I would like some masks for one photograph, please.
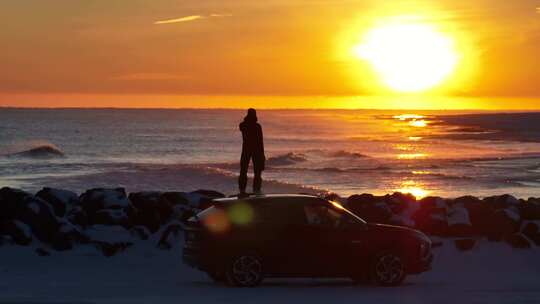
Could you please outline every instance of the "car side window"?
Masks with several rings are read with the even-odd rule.
[[[321,204],[313,203],[315,204],[305,204],[304,209],[307,224],[310,225],[316,226],[337,227],[340,225],[341,214],[337,211],[333,209],[328,206]]]

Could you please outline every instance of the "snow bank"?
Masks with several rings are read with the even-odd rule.
[[[212,283],[205,274],[183,265],[180,258],[181,251],[161,251],[140,241],[123,254],[107,259],[90,246],[79,247],[72,252],[53,252],[49,257],[39,257],[34,252],[18,247],[8,247],[0,249],[0,260],[10,262],[0,265],[0,302],[65,303],[175,303],[273,303],[359,303],[404,304],[429,303],[451,304],[462,303],[540,303],[538,280],[540,273],[540,261],[537,250],[515,250],[501,243],[479,242],[473,251],[459,252],[450,241],[443,241],[443,245],[435,249],[435,258],[432,271],[416,276],[409,276],[403,286],[392,288],[353,285],[349,280],[295,279],[268,279],[259,288],[247,289],[230,288]]]

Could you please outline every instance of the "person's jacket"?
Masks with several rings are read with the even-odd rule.
[[[242,151],[245,152],[249,152],[255,155],[264,155],[264,148],[262,126],[254,120],[247,117],[243,121],[239,126],[240,130],[242,133],[243,140]]]

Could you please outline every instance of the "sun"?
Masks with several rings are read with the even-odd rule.
[[[369,63],[383,84],[390,89],[397,92],[421,92],[429,90],[442,84],[455,70],[460,58],[459,54],[455,47],[455,43],[452,38],[437,30],[435,26],[429,24],[412,21],[397,21],[387,23],[368,30],[360,43],[353,47],[353,51],[355,56]]]

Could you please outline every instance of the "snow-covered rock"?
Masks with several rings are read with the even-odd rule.
[[[89,219],[87,214],[83,209],[81,206],[77,206],[73,208],[67,213],[66,217],[70,222],[83,228],[87,227],[89,224]]]
[[[472,226],[469,216],[468,210],[461,205],[455,205],[451,207],[448,213],[448,224],[450,229],[452,229],[452,227],[458,227],[456,226],[467,227],[472,228]]]
[[[152,215],[152,220],[156,221],[159,225],[163,224],[168,221],[173,213],[173,205],[163,196],[161,192],[138,192],[136,193],[132,193],[128,196],[130,200],[139,213],[142,213],[142,215]],[[138,224],[147,225],[149,223],[141,222]],[[151,226],[149,229],[155,230],[155,227]]]
[[[41,198],[49,203],[53,208],[56,216],[63,217],[66,213],[66,211],[70,210],[73,206],[77,206],[79,203],[79,198],[77,194],[71,191],[46,187],[45,187],[36,194],[36,196]]]
[[[16,244],[24,246],[29,245],[32,241],[32,235],[30,227],[24,223],[17,220],[11,220],[2,223],[0,227],[0,235],[6,235],[10,237]]]
[[[105,256],[109,257],[121,252],[133,245],[134,240],[130,233],[124,227],[120,226],[95,225],[90,227],[86,231],[86,233],[90,239],[90,243],[94,244],[103,254]]]
[[[23,207],[17,217],[21,221],[27,224],[31,227],[33,234],[41,241],[46,242],[50,242],[54,236],[60,224],[58,218],[56,217],[52,208],[47,202],[37,197],[30,196],[26,198],[23,203]]]
[[[89,221],[91,225],[118,225],[122,226],[126,228],[130,228],[132,226],[132,222],[124,210],[120,209],[103,209],[98,211],[90,217]]]
[[[75,244],[85,244],[89,242],[91,238],[84,233],[82,229],[68,221],[64,220],[58,230],[54,238],[51,243],[52,247],[56,250],[62,251],[72,249]]]
[[[132,236],[141,240],[146,240],[149,238],[150,234],[150,232],[146,227],[142,226],[136,226],[132,228],[129,231]]]
[[[538,220],[536,221],[524,221],[520,230],[526,237],[532,241],[538,246],[540,246],[540,221]]]
[[[173,222],[168,225],[162,230],[160,239],[159,240],[157,246],[158,248],[168,250],[174,247],[174,245],[180,242],[179,239],[181,235],[182,231],[182,227],[181,223],[177,222]]]
[[[519,233],[515,233],[515,234],[506,235],[504,240],[511,246],[514,248],[521,249],[526,249],[531,247],[531,243],[530,242],[525,235]]]
[[[442,208],[426,206],[427,207],[422,206],[411,215],[411,216],[415,223],[415,228],[420,230],[431,235],[438,235],[442,236],[447,234],[448,225],[447,210],[446,208]]]
[[[130,203],[127,196],[124,188],[107,189],[103,188],[95,188],[85,191],[80,197],[80,201],[81,205],[86,212],[90,214],[94,213],[102,209],[120,209],[129,207]]]

